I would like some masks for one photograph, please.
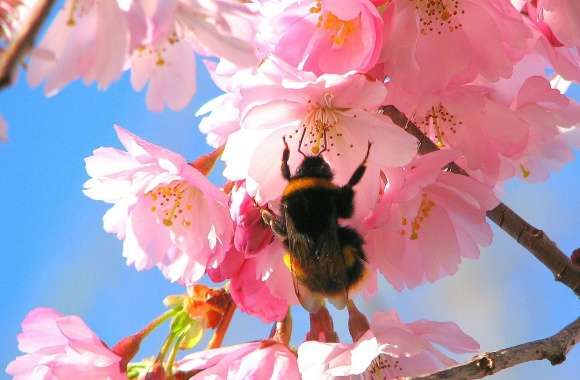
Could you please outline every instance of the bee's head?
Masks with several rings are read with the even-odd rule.
[[[333,180],[333,174],[330,167],[326,161],[320,156],[306,156],[303,161],[297,169],[294,178],[305,177],[314,177],[321,178],[329,180]]]

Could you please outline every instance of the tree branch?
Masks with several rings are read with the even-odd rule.
[[[570,260],[543,231],[536,228],[527,222],[505,204],[501,203],[496,207],[486,213],[489,218],[531,253],[553,273],[556,280],[568,286],[576,295],[580,297],[580,267],[573,265]],[[394,123],[418,139],[419,143],[418,154],[426,154],[439,149],[419,128],[394,106],[388,105],[381,108],[382,113],[390,117]],[[453,173],[468,175],[466,171],[453,162],[448,167]]]
[[[505,369],[527,362],[537,360],[549,360],[552,365],[556,365],[561,363],[566,359],[566,355],[580,339],[580,317],[573,322],[551,337],[527,343],[494,352],[481,354],[469,362],[446,369],[432,374],[404,378],[401,380],[465,380],[478,379],[498,372]]]
[[[25,23],[21,27],[16,36],[5,51],[0,57],[0,90],[12,83],[12,79],[16,66],[28,48],[32,47],[35,38],[43,22],[47,17],[55,1],[53,0],[38,0]]]

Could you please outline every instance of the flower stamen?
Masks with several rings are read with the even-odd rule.
[[[359,29],[360,23],[359,17],[351,20],[343,20],[339,18],[331,12],[327,11],[322,12],[322,5],[320,1],[317,1],[314,6],[310,8],[309,12],[313,14],[321,13],[318,18],[317,27],[321,28],[330,33],[333,44],[337,46],[343,45],[349,36]]]
[[[462,126],[463,122],[456,119],[455,115],[451,114],[440,102],[439,104],[432,106],[430,111],[427,114],[423,120],[418,123],[419,128],[426,134],[433,138],[437,147],[442,148],[446,146],[445,141],[457,133],[457,128]]]
[[[150,210],[158,216],[158,221],[167,227],[189,227],[191,224],[191,217],[190,213],[193,208],[192,203],[193,198],[199,194],[199,190],[188,185],[183,181],[178,181],[165,185],[161,185],[145,195],[150,196],[153,203]]]
[[[421,197],[422,197],[418,210],[415,216],[412,220],[410,224],[410,230],[409,239],[414,240],[418,239],[419,235],[419,231],[424,220],[429,217],[435,204],[432,200],[428,199],[427,193],[422,193]],[[401,235],[403,236],[407,235],[406,227],[409,223],[409,221],[406,217],[402,217],[401,224]]]
[[[452,32],[464,26],[458,16],[465,14],[465,10],[462,10],[460,6],[460,0],[408,0],[413,3],[418,15],[418,19],[420,32],[424,35],[434,32],[440,35],[444,32]]]

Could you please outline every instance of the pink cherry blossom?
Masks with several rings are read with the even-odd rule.
[[[239,98],[234,94],[230,93],[226,93],[215,98],[206,103],[196,112],[196,117],[207,114],[199,123],[198,127],[201,133],[205,134],[207,144],[215,148],[225,144],[228,136],[240,128],[239,119],[239,110],[238,106]]]
[[[226,347],[202,351],[188,355],[177,363],[178,370],[184,372],[195,372],[197,373],[188,379],[192,380],[205,379],[226,380],[240,380],[244,379],[265,380],[300,380],[296,356],[285,345],[273,342],[267,341],[265,342],[252,342]]]
[[[530,49],[527,56],[515,66],[520,66],[522,61],[527,61],[532,62],[537,65],[543,63],[545,66],[553,68],[556,72],[565,78],[572,81],[580,82],[580,55],[577,49],[564,46],[557,38],[550,27],[541,17],[537,8],[530,3],[529,4],[515,4],[517,9],[522,8],[522,14],[525,15],[525,21],[529,26],[532,33],[532,38],[529,43]]]
[[[492,88],[478,85],[467,85],[449,89],[436,93],[413,96],[392,85],[389,89],[389,97],[388,102],[394,104],[412,118],[417,126],[441,148],[452,148],[461,151],[462,156],[458,161],[465,169],[490,183],[495,184],[499,178],[501,161],[503,157],[512,158],[522,153],[529,139],[529,125],[516,114],[509,106],[493,98],[495,94]]]
[[[580,23],[577,21],[580,20],[580,2],[573,0],[541,0],[537,2],[538,20],[549,26],[556,38],[566,46],[580,48]],[[527,4],[529,8],[534,7],[530,4]]]
[[[271,229],[262,223],[259,210],[254,201],[248,194],[243,184],[237,184],[231,192],[231,198],[230,209],[235,228],[233,246],[217,268],[208,270],[210,276],[215,282],[230,279],[230,286],[232,297],[240,309],[248,314],[260,317],[263,321],[270,322],[283,319],[290,303],[294,303],[292,280],[288,269],[283,265],[277,265],[276,261],[282,262],[282,245],[274,239]]]
[[[186,162],[181,156],[140,139],[120,127],[116,127],[117,134],[126,151],[113,148],[98,148],[86,161],[87,172],[92,178],[85,183],[85,194],[91,198],[115,204],[103,217],[104,228],[107,232],[116,233],[118,238],[124,240],[123,253],[129,265],[134,265],[138,271],[158,266],[168,279],[189,284],[199,279],[208,267],[215,267],[222,261],[232,239],[233,230],[225,195],[202,174]]]
[[[19,349],[26,354],[18,357],[7,366],[6,372],[16,380],[36,379],[41,380],[64,379],[74,379],[79,378],[97,380],[119,380],[126,379],[125,375],[121,373],[120,366],[121,358],[108,349],[105,345],[78,316],[64,316],[51,308],[36,308],[27,315],[22,323],[22,333],[18,334]]]
[[[570,138],[573,131],[569,128],[580,125],[580,105],[563,95],[557,90],[551,88],[548,80],[539,76],[532,76],[525,81],[514,98],[512,105],[520,117],[530,125],[530,138],[525,150],[516,160],[503,159],[505,177],[510,177],[516,174],[530,181],[543,181],[547,179],[551,170],[557,169],[567,162],[573,159],[572,149],[575,145]]]
[[[196,90],[195,71],[196,73],[195,56],[190,45],[185,41],[181,40],[173,43],[168,42],[160,47],[136,49],[131,56],[131,81],[133,88],[137,91],[141,91],[148,82],[149,84],[146,99],[148,110],[160,112],[166,105],[172,110],[179,111],[188,105]]]
[[[265,323],[282,320],[285,316],[288,310],[288,303],[285,299],[279,298],[273,295],[265,282],[260,278],[256,268],[256,259],[246,259],[238,272],[232,278],[230,284],[230,290],[233,300],[242,311],[252,315],[260,317]]]
[[[283,81],[285,83],[243,88],[241,105],[242,128],[230,135],[222,158],[226,163],[225,176],[232,180],[246,179],[246,185],[251,195],[257,190],[256,198],[263,203],[278,198],[286,185],[280,173],[280,166],[269,161],[282,157],[284,136],[291,151],[289,165],[293,171],[303,159],[299,151],[305,154],[322,154],[335,172],[335,179],[338,184],[345,184],[365,156],[369,140],[375,147],[370,153],[367,172],[355,189],[369,196],[356,198],[358,213],[368,211],[376,199],[371,195],[378,193],[378,174],[377,165],[390,166],[403,165],[412,158],[416,150],[416,140],[392,123],[389,118],[377,113],[377,109],[382,105],[386,95],[386,89],[383,83],[370,80],[361,75],[326,75],[306,81]]]
[[[31,55],[28,72],[28,80],[31,86],[36,86],[45,81],[45,94],[54,95],[71,81],[80,77],[88,84],[96,81],[100,90],[104,89],[121,76],[126,57],[128,38],[127,22],[123,13],[115,0],[94,1],[90,0],[69,0],[57,15],[35,53]]]
[[[416,287],[425,281],[433,282],[445,276],[455,274],[462,258],[477,258],[479,254],[479,247],[490,245],[492,238],[492,231],[486,220],[486,211],[499,204],[490,187],[468,177],[442,171],[444,166],[458,157],[458,153],[450,150],[443,150],[419,157],[403,168],[391,168],[384,171],[385,183],[381,198],[373,211],[366,220],[365,248],[371,267],[377,268],[397,290]]]
[[[383,40],[383,21],[374,4],[368,0],[343,0],[339,1],[323,0],[294,2],[284,9],[280,7],[278,15],[267,17],[265,22],[268,35],[261,37],[268,41],[274,54],[301,70],[314,72],[318,75],[326,73],[342,74],[354,70],[361,72],[367,71],[375,65],[379,56]]]
[[[210,146],[217,147],[225,143],[229,136],[240,128],[240,105],[243,99],[240,91],[248,86],[257,87],[268,85],[279,85],[283,80],[292,79],[303,79],[303,74],[275,59],[268,59],[260,63],[259,67],[241,67],[224,59],[220,59],[219,63],[206,62],[206,66],[215,84],[226,93],[207,102],[197,111],[196,116],[204,116],[199,125],[200,131],[207,135],[206,141]]]
[[[371,321],[369,330],[353,344],[337,343],[325,343],[314,341],[308,341],[300,345],[298,352],[298,363],[303,380],[328,379],[365,373],[368,377],[387,380],[433,372],[444,366],[450,366],[457,363],[443,353],[434,345],[440,346],[455,353],[476,352],[480,345],[472,338],[464,333],[455,323],[420,320],[406,324],[400,320],[398,315],[395,311],[375,313]]]
[[[207,102],[196,112],[196,116],[204,116],[198,126],[200,131],[207,136],[206,141],[211,147],[218,147],[225,144],[228,136],[240,128],[239,104],[241,97],[239,94],[239,86],[247,79],[251,80],[255,72],[254,68],[242,68],[222,58],[218,64],[210,61],[206,62],[206,66],[216,86],[226,93],[219,96]]]
[[[294,280],[290,270],[284,262],[283,257],[286,251],[282,243],[276,238],[272,243],[263,248],[259,255],[255,256],[256,264],[257,277],[266,284],[274,298],[281,299],[288,305],[298,304],[298,299],[295,292],[294,285]]]
[[[195,53],[222,56],[239,65],[247,66],[257,63],[253,47],[250,43],[255,33],[252,21],[254,12],[249,5],[230,0],[196,1],[165,0],[145,1],[134,1],[129,12],[129,24],[132,28],[131,81],[134,89],[140,91],[148,82],[147,105],[151,111],[162,111],[166,104],[170,109],[177,111],[183,109],[190,101],[196,90],[195,70],[196,72]]]
[[[395,7],[389,11],[394,12],[392,30],[383,47],[384,72],[390,79],[410,92],[437,91],[449,86],[468,83],[480,75],[489,81],[510,77],[513,64],[521,59],[527,50],[527,41],[531,36],[529,29],[513,6],[506,0],[459,0],[451,2],[440,0],[433,1],[403,0],[389,3],[388,7]]]
[[[230,213],[235,225],[234,240],[234,247],[247,256],[251,256],[259,251],[272,241],[274,237],[270,228],[265,226],[262,222],[260,212],[254,201],[249,195],[244,185],[240,185],[232,190],[230,196],[231,201],[230,208]]]

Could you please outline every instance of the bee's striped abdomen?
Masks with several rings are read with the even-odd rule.
[[[299,191],[311,189],[316,188],[321,188],[331,190],[336,190],[339,188],[329,180],[323,178],[315,177],[298,177],[290,180],[283,193],[283,197],[288,197],[295,193]]]

